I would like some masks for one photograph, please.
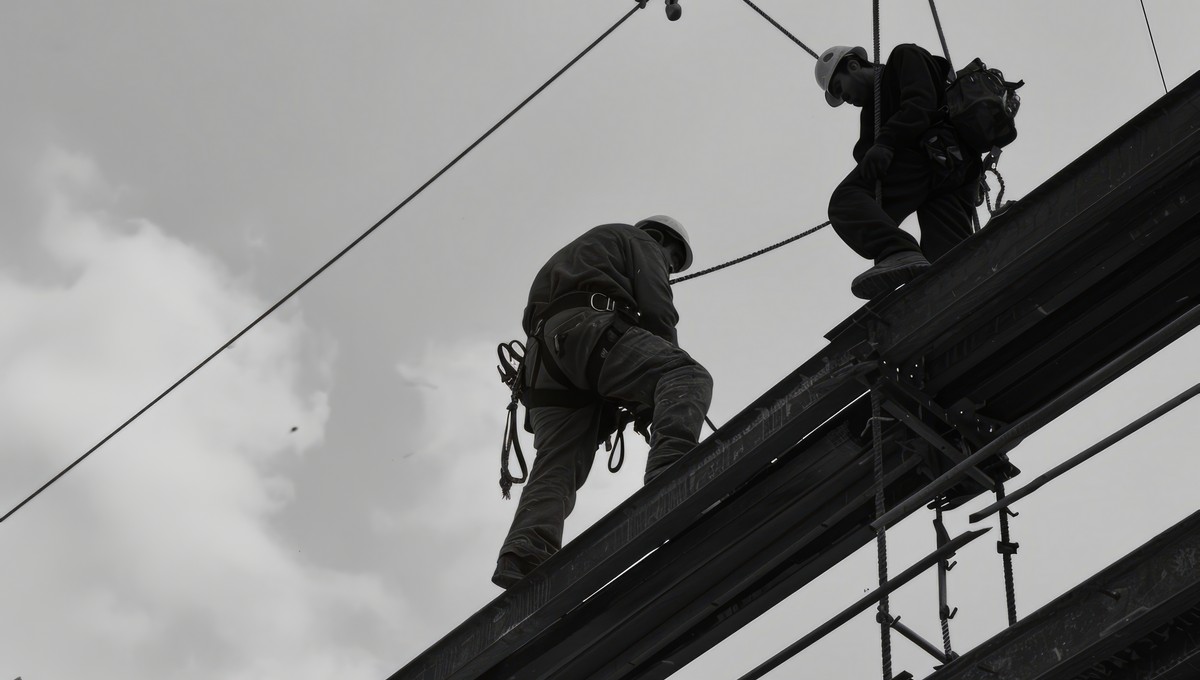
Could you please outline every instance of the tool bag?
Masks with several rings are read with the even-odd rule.
[[[956,73],[946,90],[946,108],[947,118],[958,133],[960,143],[976,154],[990,154],[984,167],[994,167],[1001,148],[1011,143],[1017,136],[1015,121],[1020,105],[1020,97],[1015,91],[1024,85],[1024,81],[1013,82],[1005,80],[1001,70],[987,67],[979,58],[975,58],[972,62]]]

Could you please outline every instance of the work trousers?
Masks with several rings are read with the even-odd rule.
[[[972,233],[972,213],[975,209],[980,165],[974,158],[963,162],[951,172],[930,160],[927,154],[914,149],[898,148],[882,182],[882,206],[876,201],[875,181],[864,179],[857,166],[833,192],[828,209],[829,219],[835,231],[856,253],[877,263],[890,255],[906,251],[921,251],[931,261],[935,261]],[[921,236],[920,244],[899,226],[913,212],[917,213]]]
[[[542,406],[529,410],[536,457],[518,502],[512,524],[501,550],[536,566],[560,550],[565,519],[574,508],[577,491],[588,477],[600,442],[611,433],[611,425],[602,430],[604,410],[613,408],[599,399],[615,400],[636,412],[652,409],[651,442],[644,479],[646,484],[696,445],[712,397],[712,379],[707,371],[678,346],[635,326],[624,333],[607,354],[593,391],[598,398],[595,404],[579,408]],[[587,359],[597,340],[611,325],[613,314],[590,311],[564,312],[551,319],[546,328],[547,345],[554,345],[554,336],[565,337],[561,351],[555,357],[566,376],[578,387],[585,387]],[[542,369],[534,386],[546,389],[564,387]],[[556,349],[531,340],[529,362],[536,362],[536,352]]]

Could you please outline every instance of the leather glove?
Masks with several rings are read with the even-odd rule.
[[[886,174],[894,155],[894,151],[887,146],[876,144],[868,149],[859,165],[859,169],[865,179],[870,180],[877,180],[883,178]]]

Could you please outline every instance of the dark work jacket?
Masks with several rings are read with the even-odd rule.
[[[855,160],[860,162],[868,149],[876,142],[894,149],[900,148],[919,149],[923,134],[932,127],[945,121],[945,93],[950,67],[947,61],[914,44],[902,44],[893,49],[884,66],[881,81],[882,120],[880,133],[877,141],[874,132],[874,92],[862,109],[860,119],[860,137],[853,150]]]
[[[676,325],[678,317],[669,283],[669,272],[667,258],[660,245],[644,231],[627,224],[606,224],[591,229],[561,249],[550,258],[535,277],[523,317],[523,329],[530,335],[543,306],[562,294],[578,291],[602,293],[626,305],[633,305],[640,313],[639,327],[677,345]]]

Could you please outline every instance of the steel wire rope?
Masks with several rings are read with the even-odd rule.
[[[789,31],[750,0],[743,0],[743,2],[749,6],[781,32],[806,51],[814,58],[819,58],[818,54],[797,38]]]
[[[1150,37],[1153,50],[1164,89],[1164,94],[1168,93],[1168,89],[1163,72],[1162,66],[1156,45],[1154,36],[1145,6],[1144,0],[1140,0],[1140,2],[1148,32]]]
[[[793,242],[818,231],[823,228],[830,225],[829,220],[817,226],[772,245],[718,265],[696,272],[669,280],[672,285],[727,268],[740,263],[759,256]]]
[[[953,66],[944,32],[936,6],[935,0],[929,0],[932,16],[939,38],[945,58],[949,65],[951,72],[954,71]]]
[[[250,323],[106,436],[1,517],[0,524],[6,520],[73,469],[210,362],[279,308],[365,239],[396,213],[403,208],[505,123],[633,15],[645,5],[635,0],[635,6],[500,120],[395,207]]]

